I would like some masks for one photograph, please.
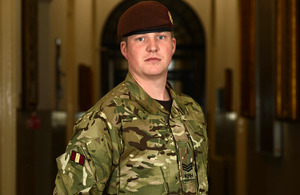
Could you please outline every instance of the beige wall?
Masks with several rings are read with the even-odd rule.
[[[56,97],[55,88],[55,74],[56,76],[55,67],[55,39],[57,38],[61,39],[62,45],[61,52],[62,56],[62,70],[66,73],[66,58],[67,50],[66,46],[67,40],[67,0],[55,0],[51,1],[39,1],[39,18],[38,22],[39,30],[39,92],[39,100],[38,109],[45,110],[54,110],[56,107],[55,95]],[[66,81],[65,76],[62,81],[64,89],[66,94]],[[63,100],[62,105],[65,105],[66,100]],[[61,108],[66,110],[66,107]]]
[[[75,39],[75,43],[76,47],[75,52],[75,61],[80,63],[80,62],[84,63],[88,65],[92,65],[93,61],[92,60],[93,51],[95,51],[92,44],[94,40],[92,29],[93,29],[93,17],[92,0],[86,0],[84,1],[76,1],[75,8],[75,30],[76,34]]]
[[[17,88],[16,83],[20,65],[20,58],[21,54],[20,49],[21,48],[20,41],[21,34],[20,31],[21,27],[20,18],[20,14],[21,0],[2,1],[0,3],[0,76],[0,195],[12,194],[12,195],[16,194],[16,121],[17,93]]]
[[[233,92],[234,94],[232,104],[233,102],[233,110],[238,111],[238,105],[239,99],[238,92],[239,86],[234,85],[239,83],[237,76],[239,73],[239,25],[238,0],[225,0],[227,1],[220,0],[216,0],[215,19],[216,17],[215,26],[215,54],[214,52],[215,60],[215,87],[216,89],[224,87],[225,77],[224,71],[227,67],[233,71]]]
[[[38,8],[39,12],[38,13],[39,18],[38,23],[38,29],[39,33],[38,42],[39,43],[38,48],[39,53],[38,58],[39,70],[38,74],[39,84],[39,89],[40,89],[38,94],[39,98],[39,105],[38,109],[43,110],[51,109],[55,107],[54,96],[55,98],[54,89],[55,75],[54,62],[51,53],[51,46],[55,42],[50,38],[51,34],[50,17],[50,10],[49,3],[45,2],[40,2]],[[48,89],[46,90],[40,90],[42,89]]]
[[[61,54],[62,60],[62,71],[66,74],[62,78],[62,82],[64,91],[64,95],[62,100],[60,109],[67,110],[69,104],[77,105],[77,98],[73,97],[70,104],[68,97],[71,89],[73,94],[77,94],[77,71],[78,65],[82,63],[91,66],[95,73],[99,73],[99,54],[101,50],[100,45],[102,30],[107,18],[113,9],[120,1],[111,0],[102,1],[92,0],[80,1],[60,0],[53,0],[49,2],[40,1],[39,6],[39,27],[40,32],[39,41],[40,45],[39,50],[40,81],[38,82],[43,84],[39,86],[39,97],[40,95],[39,109],[55,109],[55,88],[54,84],[55,80],[55,39],[60,38],[62,42]],[[99,78],[96,78],[95,95],[95,102],[99,97]],[[77,111],[77,106],[75,106],[73,110]],[[73,83],[67,84],[68,81]]]

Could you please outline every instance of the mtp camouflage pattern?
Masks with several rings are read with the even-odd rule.
[[[58,195],[73,194],[140,194],[144,195],[179,194],[207,194],[208,189],[207,172],[207,163],[208,143],[206,131],[206,122],[200,106],[190,97],[174,91],[169,84],[167,86],[173,99],[171,111],[167,111],[163,106],[153,99],[140,87],[129,73],[124,81],[112,90],[76,122],[74,129],[75,133],[68,145],[65,153],[57,158],[58,171],[54,193]]]

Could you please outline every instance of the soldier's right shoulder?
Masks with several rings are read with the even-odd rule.
[[[125,82],[121,82],[121,83],[111,90],[100,99],[88,112],[91,111],[102,111],[106,109],[107,108],[113,107],[116,102],[120,99],[124,99],[123,98],[127,99],[129,95],[129,91],[127,86]]]
[[[122,99],[128,99],[128,89],[124,83],[124,81],[117,86],[100,99],[97,103],[76,120],[74,128],[74,135],[78,134],[80,131],[85,134],[86,134],[88,129],[91,134],[90,130],[96,128],[96,130],[103,125],[108,122],[113,125],[118,125],[114,123],[118,117],[117,105],[118,106],[122,106],[120,102],[122,102]]]

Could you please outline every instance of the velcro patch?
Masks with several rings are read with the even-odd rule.
[[[70,160],[81,165],[83,165],[84,164],[85,156],[77,152],[73,151],[72,151],[71,155]]]
[[[184,181],[196,179],[196,173],[194,167],[194,160],[192,148],[190,146],[188,142],[178,142],[179,156],[181,162],[180,165],[181,165],[180,169],[182,178]]]

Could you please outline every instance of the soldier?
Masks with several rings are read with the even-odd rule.
[[[207,194],[208,190],[207,171],[207,163],[208,143],[206,131],[206,122],[200,106],[190,97],[181,93],[174,91],[167,81],[168,68],[176,47],[176,40],[173,36],[172,31],[173,21],[170,13],[164,5],[154,1],[142,1],[129,8],[119,19],[118,30],[118,36],[123,37],[120,46],[121,52],[128,62],[128,73],[126,79],[107,94],[77,121],[74,128],[75,132],[73,137],[70,141],[64,154],[57,158],[58,172],[55,183],[56,187],[53,194],[141,194],[145,195],[176,194]]]

